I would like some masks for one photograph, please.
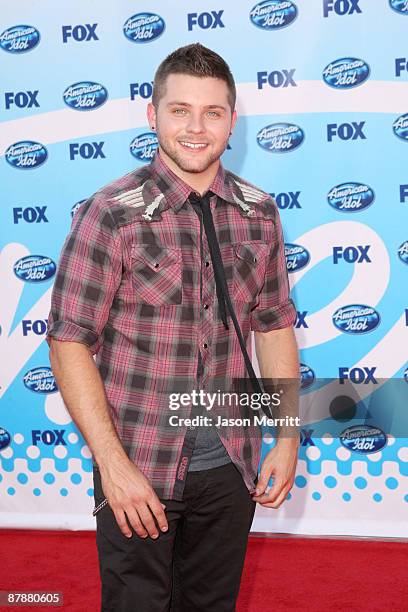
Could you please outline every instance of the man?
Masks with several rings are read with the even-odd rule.
[[[282,235],[277,209],[269,195],[223,169],[220,160],[236,121],[234,80],[224,59],[197,43],[174,51],[159,67],[155,76],[152,103],[148,105],[148,124],[157,134],[159,148],[152,163],[119,179],[100,190],[80,207],[63,248],[53,292],[48,335],[52,368],[68,410],[87,441],[93,456],[98,549],[102,586],[103,612],[234,611],[248,538],[256,503],[273,508],[280,507],[293,483],[298,448],[298,438],[281,436],[264,461],[257,481],[261,436],[230,430],[226,436],[214,427],[169,426],[169,398],[164,391],[181,380],[192,381],[182,391],[206,387],[213,379],[246,377],[245,365],[233,324],[226,322],[214,276],[214,260],[203,227],[202,208],[205,194],[212,214],[230,295],[245,340],[255,330],[256,350],[262,377],[298,379],[299,366],[293,328],[295,309],[289,295]],[[191,405],[185,413],[195,415],[204,408]],[[272,488],[266,489],[271,475],[274,479]]]

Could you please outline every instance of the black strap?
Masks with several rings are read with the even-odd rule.
[[[226,306],[234,325],[246,366],[254,391],[258,393],[265,393],[256,375],[246,348],[245,342],[237,319],[229,293],[219,245],[217,238],[210,206],[210,202],[211,192],[207,192],[200,200],[201,207],[203,214],[203,221],[208,243],[213,266],[220,313],[224,325],[228,330],[225,308]],[[263,410],[268,417],[272,417],[272,414],[268,407],[262,405]],[[193,192],[189,198],[191,202],[197,202],[197,194]]]

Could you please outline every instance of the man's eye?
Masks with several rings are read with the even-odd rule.
[[[209,111],[208,114],[209,116],[217,118],[221,115],[216,111]]]
[[[174,109],[173,113],[180,115],[184,115],[186,112],[186,110],[181,108]]]

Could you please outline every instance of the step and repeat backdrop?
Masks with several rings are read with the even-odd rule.
[[[198,0],[194,2],[74,1],[56,6],[52,1],[3,2],[0,18],[0,182],[1,186],[0,323],[1,368],[0,375],[0,526],[85,529],[94,528],[90,450],[64,407],[51,370],[45,338],[51,291],[62,244],[80,203],[104,184],[150,161],[158,144],[146,121],[146,106],[151,97],[153,75],[160,61],[176,47],[198,41],[220,53],[229,63],[237,81],[239,121],[222,160],[225,166],[274,195],[284,226],[288,272],[298,312],[296,331],[301,357],[303,417],[299,465],[294,487],[280,510],[257,508],[253,531],[388,536],[408,536],[408,426],[404,426],[408,404],[408,170],[408,2],[404,0],[295,0],[234,1]],[[273,435],[265,431],[263,452],[273,447]]]

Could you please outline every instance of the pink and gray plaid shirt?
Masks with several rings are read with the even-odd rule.
[[[108,184],[83,203],[76,214],[62,249],[53,290],[47,338],[84,343],[96,356],[96,363],[103,381],[115,428],[126,452],[149,480],[160,498],[181,500],[195,436],[193,428],[185,426],[170,427],[169,392],[187,392],[199,388],[206,389],[214,379],[247,378],[245,364],[232,321],[227,331],[220,318],[210,254],[202,223],[187,199],[192,189],[171,171],[157,153],[153,162]],[[282,233],[277,206],[269,195],[221,167],[209,189],[213,194],[210,203],[230,294],[246,342],[251,331],[264,332],[293,325],[297,313],[290,297]],[[241,473],[249,492],[254,492],[261,447],[261,428],[240,430],[235,427],[219,434],[232,460]],[[202,376],[197,387],[197,367],[199,351],[202,357]],[[192,405],[177,410],[179,417],[192,415]],[[246,343],[251,356],[251,343]]]

